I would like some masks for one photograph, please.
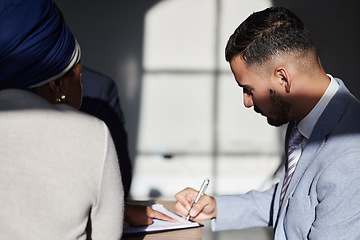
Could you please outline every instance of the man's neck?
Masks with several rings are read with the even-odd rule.
[[[308,115],[311,111],[316,105],[324,94],[328,87],[330,83],[330,78],[325,74],[320,74],[312,78],[308,78],[303,81],[300,87],[301,87],[294,99],[294,116],[293,120],[299,122]]]

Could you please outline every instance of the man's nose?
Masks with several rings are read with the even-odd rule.
[[[252,96],[248,94],[244,93],[243,97],[244,105],[245,107],[249,108],[253,106],[254,105],[253,102]]]

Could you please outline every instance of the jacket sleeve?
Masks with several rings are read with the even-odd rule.
[[[253,190],[245,194],[215,196],[217,208],[217,215],[216,219],[212,219],[212,231],[232,230],[249,228],[256,227],[266,227],[271,225],[272,218],[273,200],[277,185],[277,184],[271,188],[263,192]]]

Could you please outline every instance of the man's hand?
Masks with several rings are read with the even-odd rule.
[[[200,198],[198,202],[194,205],[190,212],[190,220],[197,221],[199,222],[203,220],[209,220],[216,217],[217,212],[216,206],[216,202],[214,198],[204,194]],[[175,205],[176,213],[185,218],[188,214],[189,210],[195,199],[198,193],[198,191],[194,189],[190,188],[186,188],[175,195],[177,201]]]

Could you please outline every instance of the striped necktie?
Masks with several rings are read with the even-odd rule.
[[[306,139],[298,130],[296,126],[294,126],[290,135],[290,139],[288,145],[288,155],[286,167],[286,172],[282,189],[280,197],[280,207],[281,207],[285,194],[289,185],[291,179],[293,175],[297,164],[301,154],[304,141],[302,140]]]

